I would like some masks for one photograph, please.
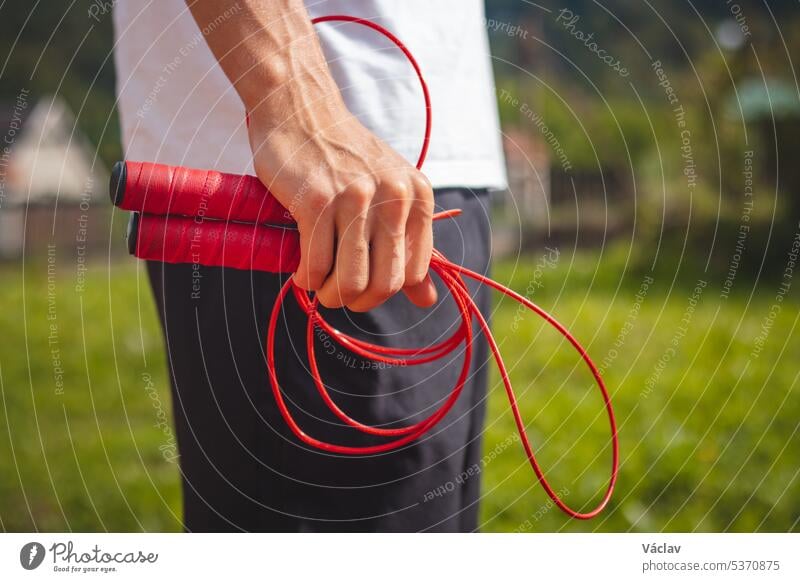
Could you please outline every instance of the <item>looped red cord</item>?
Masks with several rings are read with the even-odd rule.
[[[473,342],[472,321],[474,316],[487,340],[498,367],[526,456],[541,485],[559,509],[571,517],[579,519],[591,519],[603,510],[612,496],[618,473],[619,453],[616,423],[609,394],[600,374],[584,348],[565,328],[548,313],[525,297],[482,275],[452,262],[435,249],[430,266],[445,284],[460,313],[461,323],[451,337],[435,345],[419,348],[391,348],[366,342],[350,336],[330,325],[319,312],[317,299],[300,288],[290,278],[283,286],[272,309],[268,328],[266,349],[271,387],[280,413],[294,434],[304,443],[327,452],[349,455],[378,454],[399,448],[429,432],[450,410],[463,390],[469,372]],[[508,372],[496,342],[485,319],[477,307],[467,289],[463,276],[472,278],[497,290],[520,303],[544,319],[572,344],[590,370],[601,392],[610,425],[612,452],[611,476],[603,498],[592,511],[581,512],[571,508],[561,499],[546,478],[530,443]],[[314,332],[318,326],[343,347],[364,358],[385,364],[403,366],[419,365],[441,359],[463,344],[464,348],[463,364],[456,384],[443,404],[427,418],[406,427],[389,429],[370,426],[348,416],[333,400],[321,376],[316,360]],[[361,447],[345,446],[323,441],[306,434],[295,420],[285,403],[276,370],[275,353],[275,336],[279,315],[286,297],[290,291],[307,317],[306,341],[311,376],[320,395],[330,411],[346,424],[364,433],[384,437],[397,437],[386,443]],[[453,211],[436,216],[442,218],[454,215]]]
[[[376,454],[393,450],[408,444],[432,430],[451,409],[461,394],[468,377],[472,355],[473,317],[486,338],[498,367],[526,456],[539,482],[558,508],[573,518],[588,519],[595,517],[606,507],[613,493],[618,474],[619,450],[616,422],[609,394],[600,373],[580,343],[552,316],[528,299],[489,278],[450,261],[434,248],[430,267],[442,280],[458,310],[462,322],[450,337],[434,345],[416,348],[389,348],[354,338],[334,328],[320,315],[316,297],[299,288],[290,277],[280,291],[270,315],[266,344],[270,384],[279,411],[292,432],[304,443],[324,451],[346,455]],[[602,500],[589,512],[580,512],[566,505],[547,480],[530,443],[506,366],[488,324],[469,294],[464,277],[471,278],[510,297],[541,317],[569,341],[588,367],[601,393],[609,422],[612,459],[609,482]],[[170,262],[189,262],[238,268],[260,268],[274,272],[294,272],[299,256],[296,232],[267,226],[264,222],[289,224],[288,215],[256,178],[151,164],[129,162],[124,197],[118,196],[117,185],[112,186],[112,198],[117,206],[143,213],[134,251],[137,257]],[[371,426],[352,418],[334,402],[320,373],[316,359],[314,330],[320,328],[343,347],[364,358],[389,365],[410,366],[434,362],[447,356],[464,344],[463,364],[455,386],[439,408],[425,419],[405,427],[389,429]],[[305,433],[293,417],[284,400],[275,365],[275,337],[279,314],[290,291],[307,317],[306,339],[310,372],[317,390],[330,411],[344,423],[363,433],[391,439],[381,444],[357,447],[325,442]],[[409,50],[390,32],[376,23],[347,15],[331,15],[317,18],[313,22],[345,21],[364,25],[384,35],[401,49],[413,66],[422,86],[426,107],[426,126],[423,144],[416,166],[421,169],[427,153],[431,129],[430,96],[419,66]],[[192,256],[189,245],[190,228],[203,234],[200,253]],[[196,214],[202,198],[206,222],[197,222],[184,216]],[[433,218],[439,220],[455,217],[461,212],[456,209],[438,213]]]

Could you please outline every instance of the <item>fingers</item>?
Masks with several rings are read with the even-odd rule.
[[[335,224],[334,219],[333,205],[325,197],[310,197],[305,203],[304,211],[295,216],[298,225],[301,253],[299,266],[294,276],[295,282],[302,288],[308,290],[317,290],[321,287],[331,271],[333,265]]]
[[[317,292],[317,297],[322,305],[331,308],[336,308],[348,305],[365,291],[369,281],[369,246],[367,224],[368,211],[372,196],[371,188],[366,184],[354,183],[338,196],[335,204],[336,254],[333,269]]]
[[[420,284],[414,285],[408,285],[403,288],[403,292],[414,305],[424,308],[430,307],[436,303],[438,295],[432,279],[428,273]]]
[[[427,307],[435,303],[437,297],[435,288],[428,272],[432,249],[433,193],[426,179],[420,174],[410,179],[389,179],[381,181],[376,187],[368,182],[353,184],[336,198],[331,220],[321,218],[317,221],[322,225],[308,235],[301,233],[302,254],[314,252],[316,242],[333,239],[335,230],[335,259],[327,255],[315,260],[301,263],[311,274],[304,278],[299,274],[298,284],[315,285],[321,277],[325,280],[317,287],[317,296],[321,304],[330,308],[347,307],[353,311],[364,312],[378,306],[402,289],[411,301],[418,306]],[[326,267],[329,271],[321,274]],[[330,270],[330,260],[334,263]]]
[[[423,178],[415,187],[416,194],[409,213],[406,228],[406,257],[404,291],[407,297],[416,305],[422,307],[429,307],[435,303],[437,298],[436,290],[429,273],[429,266],[431,258],[433,244],[432,233],[432,219],[434,208],[433,192],[427,180]]]
[[[406,187],[383,187],[379,197],[380,201],[371,206],[369,224],[370,234],[369,284],[361,295],[347,305],[353,311],[364,312],[380,305],[400,290],[404,286],[405,270],[405,226],[410,204]]]

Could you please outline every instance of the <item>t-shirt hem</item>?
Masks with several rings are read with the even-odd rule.
[[[506,190],[508,184],[505,169],[502,165],[490,160],[455,160],[440,161],[433,160],[425,162],[422,171],[435,189],[464,187],[471,188],[479,188],[491,190]]]

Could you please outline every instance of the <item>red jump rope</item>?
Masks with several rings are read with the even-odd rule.
[[[469,374],[472,352],[473,316],[487,339],[500,372],[525,453],[540,483],[557,507],[573,518],[589,519],[599,514],[609,502],[617,479],[619,456],[617,429],[609,394],[600,373],[580,343],[552,316],[523,296],[480,274],[453,263],[434,248],[430,267],[443,281],[460,312],[461,323],[452,336],[436,345],[418,348],[390,348],[359,340],[334,328],[321,317],[316,298],[298,287],[290,277],[277,297],[270,316],[266,350],[271,387],[279,411],[294,434],[303,442],[324,451],[346,455],[375,454],[402,447],[428,432],[448,413],[459,397]],[[112,172],[110,194],[116,207],[134,212],[129,226],[128,241],[130,252],[141,259],[173,263],[186,263],[279,273],[294,273],[299,263],[299,242],[295,224],[291,216],[256,177],[141,162],[118,162]],[[603,398],[611,433],[612,460],[609,483],[602,499],[592,511],[580,512],[567,506],[546,479],[531,446],[506,367],[487,323],[470,296],[464,281],[465,276],[487,285],[517,301],[544,319],[571,343],[591,371]],[[319,326],[343,347],[365,358],[390,365],[419,365],[439,360],[464,344],[463,366],[455,386],[440,408],[424,420],[403,428],[387,429],[366,425],[351,417],[336,405],[322,379],[316,362],[314,332]],[[275,368],[275,332],[282,305],[290,291],[307,317],[307,345],[311,375],[322,400],[341,421],[364,433],[388,438],[387,442],[372,446],[354,447],[325,442],[306,434],[297,423],[286,406]],[[341,21],[364,25],[384,35],[405,54],[418,76],[425,100],[426,124],[424,141],[416,166],[421,168],[427,153],[431,126],[430,96],[419,66],[410,51],[390,32],[376,23],[351,16],[332,15],[313,19],[314,23]],[[434,221],[458,216],[459,209],[435,214]]]

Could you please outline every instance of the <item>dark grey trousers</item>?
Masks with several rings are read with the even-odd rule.
[[[150,262],[148,269],[166,341],[182,476],[185,528],[189,531],[470,531],[477,528],[480,475],[469,469],[480,461],[487,378],[487,343],[477,335],[470,379],[454,408],[429,434],[399,450],[375,456],[343,457],[308,448],[292,435],[276,408],[267,376],[264,341],[270,311],[285,276],[263,273]],[[450,393],[464,357],[461,349],[450,358],[422,366],[378,367],[350,353],[319,331],[316,348],[321,373],[338,405],[359,421],[380,426],[403,426],[429,416]],[[277,367],[286,400],[307,434],[342,444],[361,445],[385,441],[346,427],[325,408],[308,374],[305,341],[305,318],[289,295],[277,338]],[[450,335],[459,321],[457,310],[437,279],[441,300],[430,310],[417,309],[400,294],[379,308],[363,315],[343,310],[327,310],[323,316],[339,329],[363,339],[399,347],[427,346]],[[487,191],[449,189],[436,191],[437,209],[462,208],[462,216],[434,224],[434,245],[453,261],[486,274],[491,257]],[[488,316],[490,301],[488,290],[468,282],[479,308]]]

